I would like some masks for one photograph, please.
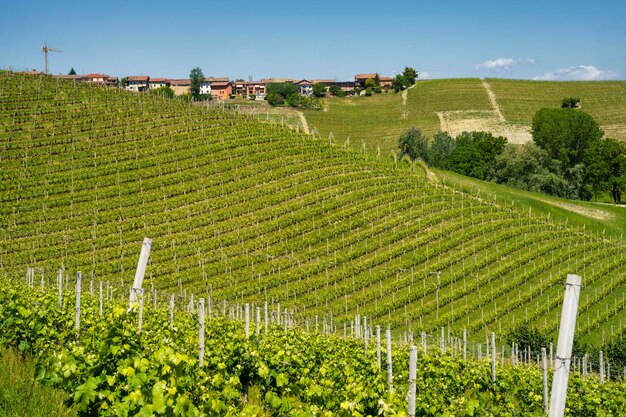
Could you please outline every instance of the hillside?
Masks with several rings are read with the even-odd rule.
[[[52,284],[61,265],[70,276],[80,269],[85,277],[128,286],[134,274],[141,241],[145,235],[153,239],[147,282],[162,291],[244,302],[270,299],[294,309],[300,317],[332,317],[335,323],[350,321],[357,313],[398,330],[408,327],[427,330],[446,325],[478,335],[490,329],[501,333],[525,323],[555,331],[565,273],[580,273],[584,286],[578,323],[579,333],[596,342],[621,329],[626,288],[626,262],[623,244],[582,230],[428,180],[419,165],[410,170],[402,160],[395,168],[386,155],[380,160],[281,127],[214,109],[195,107],[175,101],[38,77],[5,73],[0,76],[0,136],[3,140],[0,167],[0,267],[4,276],[23,277],[27,267],[43,268],[45,279]]]
[[[353,146],[358,149],[364,141],[367,149],[374,153],[379,145],[385,154],[396,147],[397,139],[402,131],[413,126],[420,127],[429,137],[441,129],[457,136],[461,131],[483,130],[508,137],[510,143],[524,143],[531,140],[530,131],[531,120],[536,111],[543,107],[559,107],[563,98],[573,96],[581,99],[582,109],[592,115],[610,137],[626,140],[626,81],[573,82],[540,81],[465,78],[455,79],[420,80],[403,94],[390,92],[366,97],[324,99],[325,106],[323,112],[311,110],[305,112],[309,126],[317,128],[322,137],[327,137],[331,131],[338,142],[342,144],[349,135]]]

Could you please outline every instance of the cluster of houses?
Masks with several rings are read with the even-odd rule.
[[[235,95],[246,96],[255,96],[262,99],[266,94],[266,88],[269,83],[292,83],[298,86],[301,94],[306,95],[311,95],[315,84],[322,83],[326,88],[327,92],[334,86],[348,93],[354,92],[356,88],[364,88],[367,79],[373,79],[378,75],[374,73],[356,74],[354,81],[338,81],[330,79],[304,79],[298,80],[287,78],[266,78],[259,81],[230,81],[228,77],[207,77],[203,79],[200,90],[200,94],[209,94],[218,99],[226,99]],[[139,76],[127,76],[123,88],[137,92],[144,92],[166,86],[170,87],[176,96],[189,93],[190,85],[190,79],[175,79],[152,77],[145,75]],[[59,75],[54,77],[80,82],[91,83],[112,86],[120,86],[119,78],[103,74],[86,74],[84,75]],[[393,77],[378,76],[379,84],[382,89],[389,89],[392,85]]]

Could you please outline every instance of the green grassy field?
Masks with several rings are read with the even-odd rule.
[[[326,98],[324,111],[304,111],[310,127],[316,127],[322,137],[327,137],[331,131],[338,142],[342,143],[349,135],[353,148],[359,148],[364,141],[369,152],[376,152],[377,146],[386,154],[395,147],[400,133],[411,126],[419,127],[430,137],[441,128],[439,113],[454,125],[455,119],[476,120],[476,130],[491,130],[496,134],[506,134],[506,129],[499,125],[485,89],[479,79],[461,79],[418,80],[415,86],[407,91],[406,104],[400,93],[376,94],[370,97],[338,98]],[[610,137],[626,140],[626,82],[620,81],[585,82],[565,82],[494,79],[487,79],[507,123],[514,127],[528,130],[534,113],[542,107],[559,107],[563,98],[572,96],[581,98],[582,109],[592,115]],[[473,123],[464,123],[458,128],[471,127]]]
[[[366,150],[375,154],[379,145],[386,155],[394,147],[398,136],[405,130],[414,125],[406,113],[406,109],[403,105],[401,95],[392,92],[378,94],[368,97],[328,98],[323,100],[323,110],[308,110],[304,111],[310,130],[316,129],[320,136],[326,140],[332,131],[336,143],[343,144],[349,136],[352,147],[359,149],[363,141],[366,146]]]
[[[68,277],[81,271],[86,280],[114,284],[116,294],[128,294],[143,237],[153,238],[146,284],[158,290],[161,304],[173,293],[187,301],[192,294],[230,302],[280,302],[299,318],[332,317],[335,323],[348,323],[358,313],[385,327],[431,331],[448,324],[455,332],[465,328],[475,335],[496,330],[500,335],[519,325],[533,325],[556,332],[563,280],[567,273],[580,273],[589,296],[581,305],[579,333],[597,344],[603,336],[621,331],[620,321],[626,314],[622,293],[626,292],[626,250],[614,232],[602,234],[569,224],[558,218],[482,197],[430,179],[421,168],[354,151],[250,117],[150,96],[32,76],[0,74],[0,132],[2,152],[0,175],[0,272],[7,277],[23,277],[28,266],[43,272],[44,283],[52,286],[62,265]],[[479,98],[474,86],[465,95]],[[398,97],[391,94],[374,99],[382,101]]]
[[[474,78],[458,79],[426,80],[417,82],[414,87],[408,90],[408,98],[407,105],[411,121],[414,125],[423,129],[430,137],[440,129],[438,112],[457,111],[475,111],[479,112],[491,109],[487,94],[479,79]]]
[[[566,224],[577,227],[602,235],[610,236],[615,239],[626,240],[626,206],[618,206],[611,204],[564,199],[543,194],[524,191],[487,181],[480,180],[451,172],[433,169],[437,176],[445,185],[479,196],[484,199],[506,205],[512,205],[540,216],[546,216]]]
[[[349,135],[352,147],[359,149],[363,141],[366,145],[366,150],[375,153],[379,145],[384,155],[396,147],[398,136],[405,130],[411,127],[419,127],[427,134],[431,136],[440,129],[437,112],[471,110],[482,111],[491,109],[487,95],[479,79],[447,79],[418,81],[414,87],[406,91],[407,97],[405,104],[401,93],[390,93],[375,94],[370,97],[330,98],[324,99],[324,111],[310,110],[304,112],[310,128],[316,127],[322,137],[327,138],[331,131],[338,143],[343,143]]]
[[[4,417],[22,417],[26,416],[35,417],[68,417],[75,416],[76,412],[65,407],[63,402],[66,397],[64,392],[40,385],[34,381],[35,375],[35,363],[29,358],[24,358],[14,350],[0,346],[0,415]]]
[[[618,139],[626,140],[626,81],[606,81],[564,82],[494,79],[488,79],[502,112],[509,123],[516,124],[530,125],[533,117],[537,110],[544,107],[560,107],[562,99],[568,97],[581,98],[581,109],[593,116],[603,128],[608,136]]]

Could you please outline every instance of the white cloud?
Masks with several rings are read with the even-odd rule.
[[[428,79],[430,78],[430,74],[428,72],[424,71],[419,71],[418,76],[419,79]]]
[[[523,65],[531,65],[535,63],[535,60],[532,58],[520,58],[516,59],[504,57],[486,61],[482,63],[475,66],[476,69],[479,70],[483,69],[491,72],[506,71],[511,69],[516,66]]]
[[[585,65],[580,65],[578,66],[574,66],[558,69],[552,72],[548,72],[533,78],[535,80],[545,80],[552,81],[550,80],[569,81],[581,81],[604,80],[613,79],[617,77],[617,73],[612,70],[601,70],[592,65],[587,66]]]

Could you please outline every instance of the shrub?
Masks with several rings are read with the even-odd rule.
[[[428,147],[428,141],[426,137],[419,128],[413,127],[403,133],[399,138],[398,146],[399,144],[400,157],[407,155],[411,158],[411,160],[421,159],[426,162],[429,162]]]
[[[578,108],[580,105],[580,98],[569,97],[564,99],[563,98],[561,107],[564,108]]]

